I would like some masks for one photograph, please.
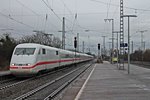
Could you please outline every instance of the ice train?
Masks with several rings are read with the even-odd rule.
[[[62,66],[67,65],[68,65],[85,61],[91,60],[94,58],[90,55],[89,55],[81,53],[76,53],[71,51],[65,50],[60,49],[52,47],[42,45],[33,43],[23,43],[25,44],[20,44],[16,46],[13,52],[10,64],[10,71],[13,75],[18,76],[29,76],[34,75],[40,72],[41,71],[48,70],[53,68]]]

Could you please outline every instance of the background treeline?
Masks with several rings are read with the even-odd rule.
[[[131,55],[131,60],[134,61],[141,61],[150,62],[150,49],[146,49],[146,50],[142,52],[142,50],[137,50],[132,54]]]
[[[50,36],[46,34],[42,34],[36,33],[37,34],[21,37],[23,38],[17,39],[16,39],[10,36],[12,35],[8,34],[4,34],[0,36],[0,70],[5,70],[9,69],[9,64],[13,50],[17,44],[24,43],[36,43],[50,46],[54,47],[61,48],[61,42],[60,38],[54,36]]]

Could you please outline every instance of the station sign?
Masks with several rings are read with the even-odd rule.
[[[120,47],[127,47],[129,45],[126,43],[122,43],[121,42]]]

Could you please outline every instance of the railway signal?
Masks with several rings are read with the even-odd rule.
[[[100,58],[100,44],[98,44],[98,58]]]
[[[77,40],[75,36],[74,39],[74,48],[77,48]]]
[[[100,44],[98,44],[98,50],[100,50]]]

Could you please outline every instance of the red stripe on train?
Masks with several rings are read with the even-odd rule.
[[[80,59],[70,59],[68,60],[59,60],[51,61],[39,62],[36,64],[32,66],[18,66],[20,67],[16,66],[10,66],[10,69],[19,69],[17,68],[26,69],[30,69],[35,67],[39,65],[52,64],[64,62],[68,62],[76,60],[82,60]]]

